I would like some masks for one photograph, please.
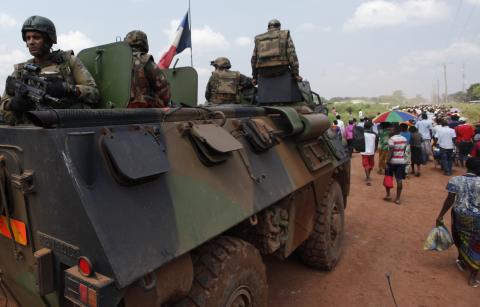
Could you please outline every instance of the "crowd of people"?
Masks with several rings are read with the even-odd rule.
[[[351,154],[355,151],[360,153],[365,174],[366,185],[371,186],[371,173],[375,166],[375,155],[378,151],[378,173],[384,175],[383,183],[386,193],[384,199],[400,205],[403,181],[410,176],[421,177],[421,167],[431,162],[437,164],[446,176],[452,176],[452,169],[455,163],[463,175],[451,177],[446,188],[448,194],[436,220],[437,226],[444,225],[443,217],[451,208],[452,222],[451,230],[454,242],[458,250],[457,266],[460,271],[468,273],[468,284],[473,287],[480,287],[480,281],[477,277],[480,269],[480,176],[480,130],[476,124],[461,116],[460,110],[449,107],[431,105],[405,108],[401,110],[413,115],[413,119],[403,122],[387,122],[377,123],[369,118],[362,118],[358,124],[351,118],[346,126],[338,113],[332,128],[346,143]],[[394,178],[397,184],[395,197],[390,194],[394,186]]]

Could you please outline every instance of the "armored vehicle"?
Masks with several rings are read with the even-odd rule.
[[[27,113],[32,124],[17,126],[0,125],[0,302],[24,307],[47,306],[86,306],[90,307],[131,306],[267,306],[267,280],[262,254],[286,258],[295,252],[306,264],[320,269],[332,270],[340,257],[344,223],[344,212],[349,191],[350,162],[341,143],[327,132],[330,124],[326,117],[301,104],[276,106],[226,105],[209,108],[195,105],[197,94],[197,75],[192,67],[176,68],[168,72],[176,107],[157,109],[125,109],[130,94],[131,50],[125,43],[114,43],[84,50],[79,55],[97,81],[102,95],[102,109],[78,110],[46,109]]]

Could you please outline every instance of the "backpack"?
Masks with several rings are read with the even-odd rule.
[[[354,131],[353,141],[352,145],[356,152],[364,152],[365,150],[365,143],[364,132],[364,128],[359,126],[355,126]]]

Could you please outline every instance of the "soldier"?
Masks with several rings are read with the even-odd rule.
[[[72,51],[51,51],[52,45],[57,43],[56,30],[52,21],[47,18],[39,16],[30,16],[24,23],[21,30],[23,40],[33,58],[24,63],[14,65],[14,71],[7,81],[6,90],[1,99],[0,109],[6,122],[12,125],[28,122],[24,116],[25,112],[43,107],[60,109],[71,108],[89,108],[96,105],[99,100],[99,93],[95,81],[82,62],[74,56]],[[44,80],[46,85],[45,92],[51,99],[47,101],[43,101],[41,106],[32,102],[23,83],[24,77],[27,72],[26,67],[38,68],[38,80]],[[12,88],[12,83],[21,85]]]
[[[128,33],[124,39],[132,48],[132,59],[133,65],[131,91],[131,97],[127,108],[155,108],[167,106],[170,100],[170,87],[165,75],[159,67],[155,63],[152,55],[148,54],[149,48],[147,36],[143,31],[135,30]]]
[[[224,57],[220,57],[211,62],[211,65],[215,67],[215,71],[213,71],[206,88],[205,97],[207,101],[214,104],[235,103],[240,103],[240,93],[244,90],[253,87],[252,80],[244,75],[237,71],[230,71],[231,65],[230,60]]]
[[[255,45],[251,60],[253,84],[256,84],[258,75],[265,77],[273,77],[282,75],[289,70],[291,74],[296,81],[302,81],[302,78],[299,74],[299,64],[294,45],[288,30],[281,30],[281,24],[277,19],[273,19],[268,24],[268,32],[255,36]]]

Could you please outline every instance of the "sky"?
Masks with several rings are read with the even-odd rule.
[[[203,94],[207,82],[213,68],[208,63],[217,57],[226,56],[232,61],[232,70],[238,70],[247,76],[251,75],[250,59],[255,35],[265,32],[269,20],[275,18],[281,21],[283,29],[289,29],[299,58],[301,76],[310,82],[313,89],[324,97],[369,96],[389,95],[398,88],[410,97],[420,94],[429,99],[439,83],[440,94],[445,91],[443,64],[446,64],[448,92],[453,93],[480,81],[480,0],[343,0],[339,1],[313,0],[265,0],[261,1],[191,0],[193,63],[199,74],[199,93]],[[175,31],[188,8],[188,0],[167,1],[139,0],[94,1],[86,0],[71,2],[53,0],[47,1],[3,1],[0,11],[0,89],[4,88],[3,80],[13,71],[13,65],[31,58],[21,38],[21,27],[26,18],[32,15],[46,16],[54,22],[57,30],[58,42],[53,49],[73,50],[77,53],[85,48],[121,40],[129,30],[139,29],[147,33],[151,52],[157,62],[172,42]],[[178,66],[190,66],[190,49],[178,55]]]

